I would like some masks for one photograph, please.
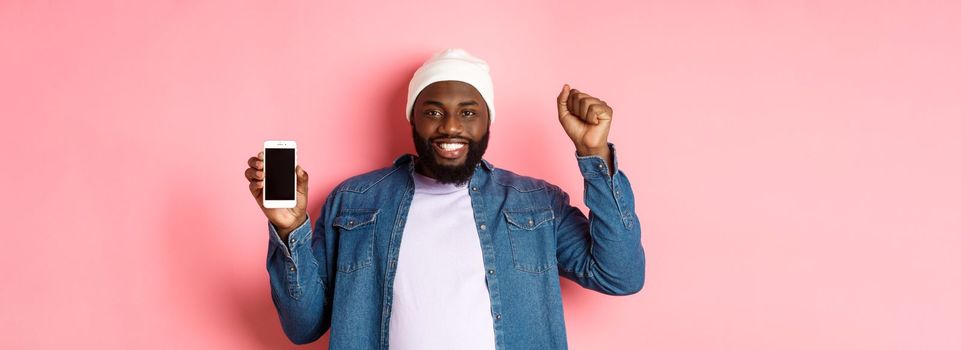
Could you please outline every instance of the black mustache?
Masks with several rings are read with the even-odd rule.
[[[474,141],[469,139],[461,138],[438,137],[437,137],[430,140],[431,143],[440,142],[462,142],[472,144],[474,143]]]

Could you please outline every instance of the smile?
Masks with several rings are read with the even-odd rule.
[[[466,142],[458,141],[439,141],[431,143],[438,155],[444,158],[449,159],[456,159],[460,158],[465,154],[469,146]]]

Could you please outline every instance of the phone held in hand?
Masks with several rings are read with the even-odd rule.
[[[297,149],[295,141],[285,141],[269,140],[264,142],[264,170],[263,203],[265,208],[292,208],[296,206],[296,196],[297,180],[295,169],[297,162]]]

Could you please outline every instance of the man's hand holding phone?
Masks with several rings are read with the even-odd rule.
[[[257,156],[248,158],[248,167],[245,172],[245,176],[248,180],[250,192],[268,219],[277,229],[281,239],[286,243],[288,234],[304,223],[307,219],[308,175],[299,164],[295,167],[296,180],[296,205],[291,208],[268,208],[264,206],[265,160],[265,152],[260,152]]]

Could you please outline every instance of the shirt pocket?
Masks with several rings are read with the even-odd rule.
[[[504,212],[512,249],[514,267],[518,270],[528,272],[541,273],[556,266],[556,254],[554,238],[554,216],[551,208],[527,208],[525,209],[505,209]]]
[[[337,271],[348,273],[370,266],[372,262],[375,224],[379,209],[369,209],[357,208],[355,209],[342,209],[333,220],[333,226],[338,236]]]

